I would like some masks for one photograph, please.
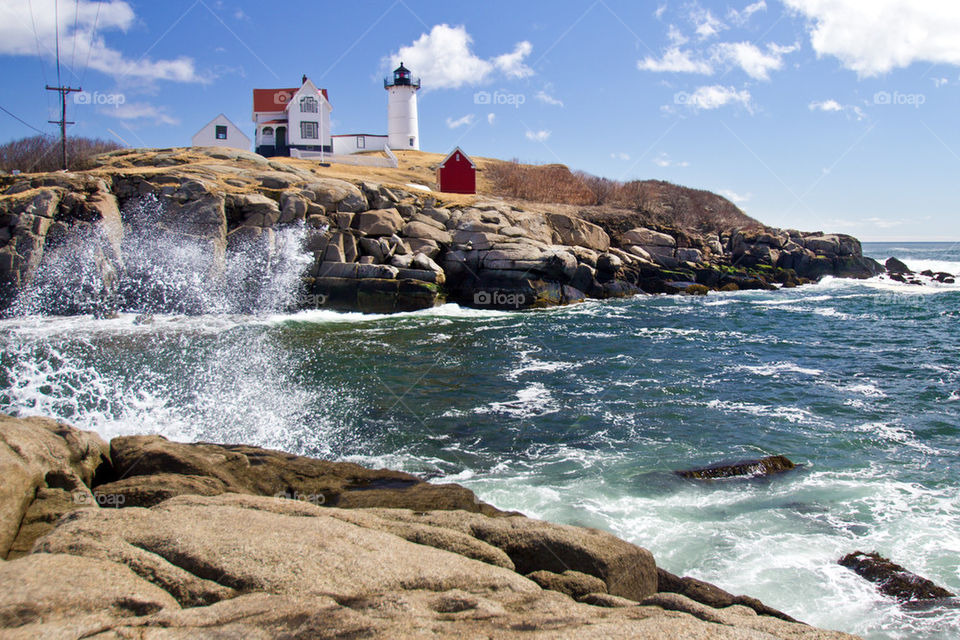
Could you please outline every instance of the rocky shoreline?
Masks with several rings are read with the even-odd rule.
[[[869,278],[884,268],[862,254],[860,242],[850,236],[756,227],[698,231],[649,224],[639,213],[624,212],[614,220],[591,211],[528,210],[514,203],[482,196],[455,199],[407,187],[324,177],[319,171],[232,150],[176,149],[168,150],[123,150],[100,156],[98,168],[83,172],[0,177],[0,312],[40,281],[45,264],[63,247],[72,247],[70,268],[59,268],[57,287],[83,293],[46,300],[42,312],[54,314],[109,313],[116,310],[202,312],[204,306],[183,289],[158,290],[160,278],[136,261],[144,246],[134,241],[137,231],[162,237],[170,244],[200,247],[199,278],[226,287],[230,256],[243,249],[263,270],[247,275],[244,286],[270,277],[266,270],[281,257],[283,229],[302,228],[305,263],[290,307],[388,313],[426,308],[448,301],[479,308],[526,309],[644,293],[705,294],[711,290],[766,289],[797,286],[827,276]],[[143,220],[143,202],[154,203],[156,211]]]
[[[498,510],[457,484],[429,484],[409,474],[312,459],[243,445],[181,444],[156,436],[117,437],[108,444],[98,436],[49,419],[0,416],[0,558],[0,635],[6,638],[258,638],[427,637],[792,638],[843,639],[855,636],[810,627],[747,596],[735,596],[713,585],[658,569],[650,552],[599,530],[553,524]]]

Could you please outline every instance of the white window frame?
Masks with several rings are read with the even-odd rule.
[[[306,96],[301,98],[300,103],[300,113],[319,113],[318,101],[314,97],[310,96]]]
[[[302,139],[319,139],[319,123],[312,121],[301,121],[300,126],[301,131],[300,132]]]
[[[363,136],[356,136],[356,148],[359,149],[365,149],[365,137]]]

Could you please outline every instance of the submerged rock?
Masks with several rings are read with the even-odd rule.
[[[838,561],[839,564],[850,569],[862,577],[877,584],[880,592],[903,601],[918,600],[926,600],[955,597],[952,593],[929,580],[913,573],[875,552],[870,553],[856,551],[845,556]]]
[[[737,477],[753,477],[768,476],[784,472],[793,469],[796,465],[784,456],[777,455],[753,460],[745,460],[730,464],[720,464],[707,467],[676,471],[675,473],[682,477],[692,479],[715,479]]]

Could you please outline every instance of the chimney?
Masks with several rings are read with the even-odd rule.
[[[300,84],[305,84],[307,80],[308,79],[306,74],[305,73],[302,77],[302,83]]]

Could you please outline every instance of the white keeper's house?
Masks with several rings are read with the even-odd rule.
[[[333,145],[330,127],[330,114],[332,110],[326,89],[320,89],[304,74],[300,88],[253,89],[253,119],[256,129],[255,151],[262,156],[290,156],[290,149],[332,153]]]
[[[304,74],[299,88],[253,89],[253,119],[256,129],[254,151],[263,156],[290,156],[293,149],[306,154],[294,153],[299,157],[315,157],[317,153],[333,154],[342,156],[370,151],[420,149],[417,97],[421,84],[401,62],[390,77],[384,79],[384,89],[388,92],[387,125],[388,133],[384,135],[362,133],[332,135],[330,124],[331,107],[327,90],[319,88]]]

